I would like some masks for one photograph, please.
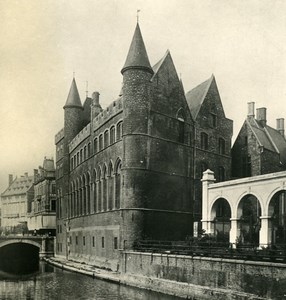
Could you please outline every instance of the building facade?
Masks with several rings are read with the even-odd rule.
[[[118,267],[119,249],[128,249],[141,239],[181,240],[192,234],[192,192],[193,188],[194,124],[185,96],[182,84],[179,79],[169,51],[164,56],[158,63],[151,67],[138,23],[122,71],[123,79],[123,87],[119,97],[106,110],[101,110],[98,91],[82,105],[74,78],[64,109],[64,127],[55,137],[56,148],[57,222],[57,255],[114,269]]]
[[[4,232],[9,233],[19,233],[26,232],[27,228],[28,216],[28,203],[30,203],[34,197],[33,184],[34,176],[28,176],[28,173],[25,173],[25,175],[18,178],[13,179],[13,175],[9,175],[9,180],[8,187],[1,195],[1,212],[2,216],[1,225]]]
[[[28,205],[28,230],[33,233],[42,234],[55,235],[56,231],[56,194],[55,171],[54,160],[52,159],[45,158],[42,167],[34,170],[34,197]]]
[[[202,194],[201,179],[204,171],[209,168],[215,172],[217,181],[219,182],[231,179],[231,141],[233,133],[233,121],[226,117],[214,75],[213,74],[210,78],[193,89],[186,94],[186,98],[193,118],[195,122],[195,130],[194,143],[195,147],[194,158],[194,193],[193,197],[194,203],[194,210],[193,208],[195,227],[202,220]]]
[[[255,116],[255,103],[251,101],[248,105],[248,115],[236,139],[232,149],[232,169],[233,177],[237,178],[253,176],[286,170],[286,142],[284,132],[284,118],[277,119],[277,128],[275,129],[267,125],[266,108],[258,108]]]

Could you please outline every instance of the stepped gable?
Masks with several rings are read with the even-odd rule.
[[[213,80],[214,80],[214,76],[213,74],[210,78],[191,90],[186,94],[186,99],[191,112],[192,116],[195,120],[198,114],[203,103],[207,93],[210,87]]]
[[[77,87],[76,83],[75,78],[73,78],[69,93],[64,108],[69,107],[76,107],[83,108],[81,102]]]
[[[153,72],[147,53],[140,29],[139,24],[137,23],[133,37],[129,50],[124,66],[121,71],[122,75],[126,70],[131,69],[143,69],[153,74]]]

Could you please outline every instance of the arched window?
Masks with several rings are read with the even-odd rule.
[[[86,180],[85,175],[83,175],[82,180],[82,215],[85,215],[86,213]]]
[[[89,173],[87,173],[86,180],[86,213],[89,214],[90,214],[91,210],[90,196],[91,186],[90,181],[90,177]]]
[[[109,133],[107,129],[104,133],[104,148],[107,148],[109,145]]]
[[[83,157],[84,156],[83,158],[84,162],[87,158],[87,146],[84,146],[84,153]]]
[[[111,160],[108,167],[108,209],[111,210],[113,209],[114,205],[114,182],[113,169],[113,165]]]
[[[98,211],[98,207],[97,198],[98,200],[97,193],[98,184],[97,181],[97,175],[96,170],[94,170],[94,174],[93,189],[93,202],[94,212],[97,212]]]
[[[94,140],[94,153],[97,153],[98,151],[98,141],[96,137]]]
[[[77,167],[79,164],[79,151],[77,154]]]
[[[99,137],[99,150],[100,152],[103,148],[103,137],[102,133]]]
[[[102,209],[102,185],[101,170],[99,166],[98,173],[98,180],[97,184],[98,188],[97,207],[97,211],[101,211]]]
[[[206,133],[202,132],[201,135],[201,149],[206,150],[208,150],[208,135]]]
[[[80,163],[84,162],[83,161],[83,149],[81,149],[80,152]]]
[[[115,141],[115,128],[113,125],[110,130],[110,144],[113,144]]]
[[[71,157],[71,162],[70,167],[72,171],[73,169],[73,165],[74,159],[75,158]]]
[[[107,169],[105,163],[103,167],[102,178],[102,210],[105,211],[107,210],[107,198],[108,200],[107,193],[108,193],[107,186]]]
[[[118,123],[116,129],[116,140],[119,141],[122,137],[122,121]]]
[[[120,208],[121,194],[121,160],[119,159],[117,159],[115,166],[115,208],[118,209]]]
[[[87,148],[87,156],[90,157],[91,155],[91,144],[89,141]]]
[[[219,138],[218,142],[219,140],[219,154],[220,154],[224,155],[225,153],[225,140],[223,138]]]

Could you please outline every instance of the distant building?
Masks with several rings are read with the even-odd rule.
[[[267,125],[266,108],[258,108],[256,112],[256,118],[254,111],[255,111],[254,102],[250,102],[248,105],[248,115],[236,139],[232,149],[232,169],[233,177],[237,178],[254,176],[286,170],[286,143],[284,129],[284,118],[277,119],[277,128],[275,129]]]
[[[195,132],[194,141],[195,145],[194,160],[194,205],[193,210],[195,222],[200,222],[202,218],[202,194],[201,179],[204,171],[210,169],[214,171],[218,182],[229,180],[231,177],[231,140],[233,132],[233,121],[226,117],[221,100],[214,75],[212,75],[209,79],[199,85],[186,93],[186,98],[193,118],[195,122]]]
[[[39,170],[35,169],[34,172],[34,196],[33,200],[28,206],[29,217],[28,220],[28,228],[31,233],[35,231],[39,234],[46,234],[55,235],[56,231],[56,196],[55,175],[55,171],[54,160],[52,159],[45,158],[42,167],[39,167]]]
[[[25,173],[25,175],[20,177],[13,180],[13,175],[9,175],[9,182],[8,187],[1,195],[1,200],[2,228],[7,232],[16,232],[21,233],[21,231],[27,228],[27,224],[28,218],[27,214],[28,210],[28,203],[31,202],[34,196],[33,186],[34,176],[28,176],[28,173]]]

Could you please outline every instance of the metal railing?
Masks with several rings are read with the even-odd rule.
[[[223,258],[262,261],[281,262],[286,263],[286,244],[273,245],[265,244],[267,245],[247,244],[222,242],[206,241],[187,241],[166,241],[144,240],[134,243],[134,250],[143,252],[160,253],[180,255],[199,256]]]

